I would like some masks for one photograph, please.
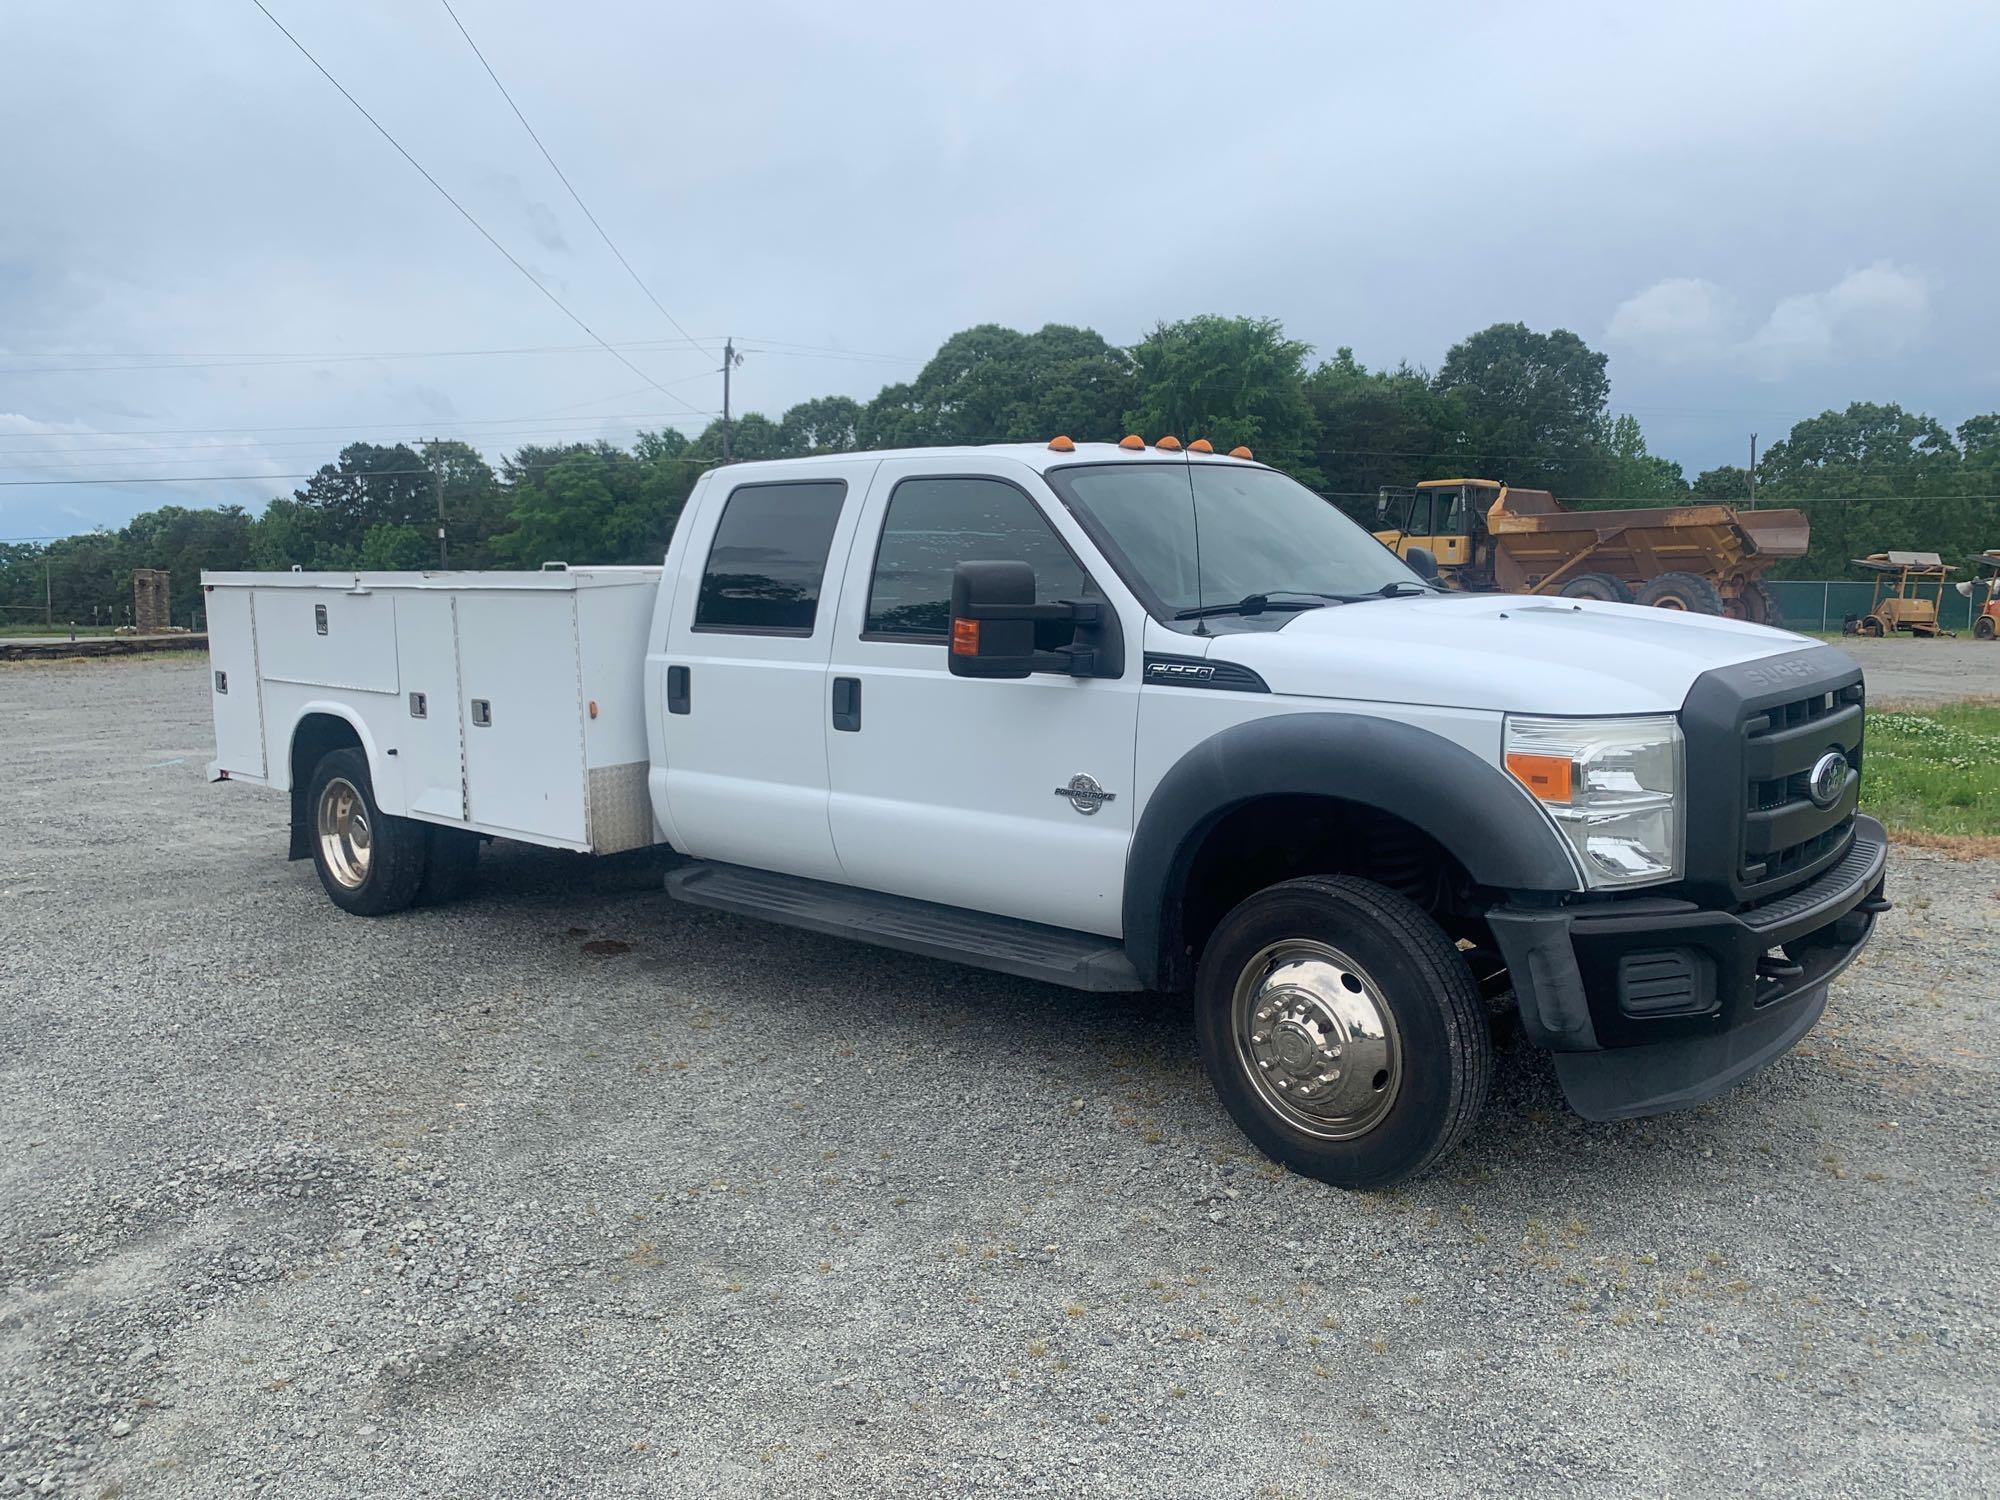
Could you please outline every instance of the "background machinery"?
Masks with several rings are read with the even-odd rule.
[[[1719,615],[1775,626],[1782,621],[1762,575],[1778,560],[1805,555],[1809,540],[1809,521],[1796,509],[1738,511],[1720,504],[1580,511],[1565,509],[1549,491],[1522,489],[1484,478],[1422,481],[1413,491],[1384,491],[1378,502],[1375,536],[1402,556],[1414,547],[1428,548],[1437,564],[1441,583],[1456,589],[1540,594],[1635,603]]]
[[[1948,575],[1956,569],[1944,564],[1936,552],[1891,551],[1853,560],[1855,564],[1873,575],[1875,587],[1868,615],[1844,622],[1843,631],[1876,638],[1901,631],[1929,639],[1942,633],[1939,620],[1939,608]]]
[[[1984,551],[1972,559],[1975,577],[1955,585],[1956,589],[1971,601],[1972,633],[1977,640],[1992,641],[2000,634],[2000,547]]]

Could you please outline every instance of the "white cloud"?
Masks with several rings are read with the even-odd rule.
[[[1667,278],[1619,305],[1606,331],[1609,342],[1639,348],[1669,362],[1710,357],[1728,345],[1733,312],[1728,296],[1717,284],[1702,278]]]
[[[1607,326],[1607,341],[1664,364],[1695,362],[1741,364],[1766,379],[1778,379],[1799,369],[1841,360],[1864,360],[1902,351],[1921,337],[1929,318],[1929,291],[1924,273],[1883,261],[1849,273],[1830,288],[1781,298],[1761,324],[1745,333],[1729,293],[1702,278],[1668,278],[1620,303]]]
[[[1757,370],[1771,379],[1801,366],[1822,363],[1841,355],[1867,357],[1900,352],[1920,336],[1928,317],[1928,289],[1923,275],[1884,261],[1850,273],[1828,291],[1789,297],[1777,304],[1766,323],[1747,341],[1746,351]]]

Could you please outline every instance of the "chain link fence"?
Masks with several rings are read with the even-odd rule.
[[[1869,612],[1874,595],[1872,582],[1861,580],[1765,580],[1777,602],[1785,628],[1807,631],[1840,631],[1846,616],[1863,617]],[[1947,581],[1939,604],[1941,629],[1966,633],[1970,627],[1973,601],[1956,592],[1956,577]],[[1984,602],[1984,589],[1977,590],[1979,601]],[[1923,590],[1925,597],[1932,597],[1930,586]]]

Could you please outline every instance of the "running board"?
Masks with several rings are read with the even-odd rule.
[[[1092,992],[1140,991],[1145,988],[1119,942],[1115,939],[797,877],[724,864],[693,862],[671,870],[665,877],[666,890],[674,900],[862,942]]]

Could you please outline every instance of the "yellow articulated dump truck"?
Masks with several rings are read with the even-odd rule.
[[[1549,491],[1518,488],[1488,479],[1443,479],[1422,482],[1412,491],[1384,491],[1378,502],[1376,537],[1404,557],[1413,547],[1429,550],[1447,587],[1615,601],[1721,615],[1767,625],[1781,623],[1775,601],[1762,576],[1777,560],[1805,555],[1809,540],[1808,520],[1798,509],[1738,510],[1719,504],[1588,511],[1566,510]]]

